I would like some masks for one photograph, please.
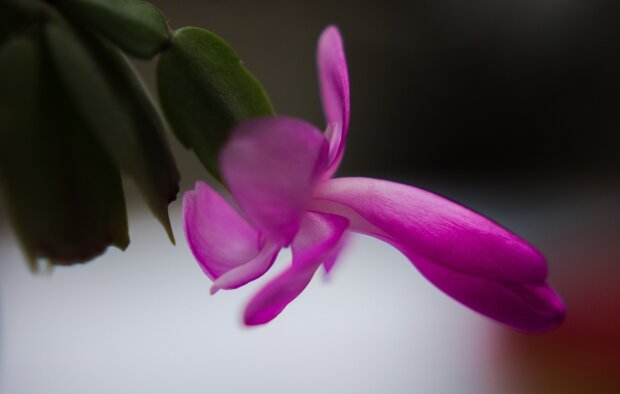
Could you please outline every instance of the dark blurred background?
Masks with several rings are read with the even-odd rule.
[[[383,272],[383,265],[405,266],[404,258],[373,244],[351,254],[341,274],[329,286],[318,284],[266,330],[249,333],[238,328],[230,317],[241,311],[243,299],[233,307],[229,298],[208,298],[208,285],[188,254],[181,235],[178,202],[171,206],[179,246],[175,249],[163,244],[164,238],[137,198],[130,204],[133,246],[124,254],[112,251],[88,266],[57,270],[51,279],[32,278],[21,264],[12,236],[0,225],[0,251],[10,264],[0,265],[0,312],[5,323],[5,377],[12,376],[9,388],[22,387],[19,372],[28,377],[34,357],[52,363],[59,352],[67,354],[63,362],[93,363],[100,369],[111,368],[121,376],[136,363],[144,363],[134,376],[149,380],[151,366],[158,373],[148,391],[138,382],[132,392],[171,392],[180,376],[186,381],[186,392],[200,392],[200,387],[254,388],[256,392],[313,392],[324,377],[334,392],[535,393],[620,393],[620,203],[620,3],[616,0],[530,0],[292,1],[221,0],[189,1],[155,0],[174,28],[191,25],[207,28],[227,40],[265,87],[279,113],[301,117],[323,128],[314,56],[317,37],[327,24],[337,24],[343,33],[351,78],[352,116],[346,155],[338,175],[382,177],[429,188],[486,214],[540,247],[550,262],[550,279],[568,304],[567,322],[555,332],[539,337],[526,336],[489,323],[437,293],[412,294],[423,282],[412,282],[413,270]],[[169,136],[183,176],[182,191],[206,174],[196,159]],[[63,342],[39,342],[25,353],[15,343],[29,343],[38,333],[26,327],[52,324],[51,333],[79,335],[75,350]],[[136,62],[155,96],[154,63]],[[295,364],[318,373],[304,390],[294,384],[307,377]],[[77,295],[97,306],[99,310],[66,306]],[[57,368],[49,382],[62,382],[63,368]],[[234,373],[237,369],[258,382],[253,386]],[[89,349],[102,336],[106,339],[88,355],[78,347]],[[138,276],[144,292],[133,301]],[[200,308],[217,308],[205,312],[204,321],[195,316]],[[186,291],[201,295],[189,305]],[[386,313],[385,319],[368,317],[368,313]],[[308,321],[308,312],[325,318]],[[203,372],[206,386],[202,386],[197,374]],[[148,247],[162,243],[157,254]],[[53,313],[63,303],[60,311],[63,321]],[[216,347],[231,340],[229,349]],[[391,282],[404,277],[401,287]],[[314,298],[331,291],[329,298]],[[129,357],[125,364],[112,361]],[[359,306],[366,300],[369,312]],[[301,337],[307,347],[297,347]]]
[[[463,178],[523,178],[534,181],[590,176],[616,176],[620,157],[620,72],[620,3],[613,0],[499,0],[321,1],[157,1],[173,27],[193,25],[206,27],[227,39],[266,87],[279,113],[299,116],[323,127],[316,78],[314,50],[318,34],[329,23],[338,24],[344,36],[350,71],[352,98],[351,138],[341,174],[394,175],[438,175]]]

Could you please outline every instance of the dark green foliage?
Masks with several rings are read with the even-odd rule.
[[[54,264],[67,264],[86,261],[102,253],[110,244],[125,249],[129,242],[127,223],[120,171],[125,172],[135,181],[152,211],[164,227],[170,238],[174,242],[167,206],[178,194],[179,174],[166,141],[163,121],[130,64],[120,50],[94,32],[94,26],[83,27],[75,26],[53,7],[59,2],[46,3],[38,0],[1,0],[0,5],[0,41],[2,57],[0,68],[0,186],[3,192],[1,200],[29,260],[34,263],[38,258],[44,258]],[[157,12],[162,22],[159,37],[159,47],[169,40],[168,29],[159,12],[148,4],[132,2],[138,11],[124,15],[129,19],[150,19]],[[135,28],[137,45],[145,49],[150,36],[155,41],[155,24]]]
[[[172,35],[162,13],[150,4],[134,0],[0,0],[0,192],[0,198],[28,258],[33,264],[41,257],[55,264],[68,264],[86,261],[102,253],[111,245],[124,249],[129,243],[126,214],[120,172],[127,174],[137,185],[149,207],[174,242],[167,206],[178,194],[179,175],[165,137],[164,122],[124,53],[148,60],[160,52],[157,77],[161,103],[177,136],[185,146],[192,149],[211,173],[218,178],[217,157],[233,126],[247,118],[274,115],[266,93],[229,46],[217,36],[199,28],[182,28]]]
[[[217,159],[219,151],[227,139],[229,130],[238,122],[253,117],[273,115],[273,109],[265,92],[257,80],[249,73],[233,50],[222,39],[200,28],[187,27],[174,32],[174,45],[162,53],[158,64],[157,77],[159,95],[163,110],[178,138],[188,148],[192,148],[200,160],[213,175],[218,177]]]
[[[164,137],[162,121],[142,87],[136,75],[122,54],[96,37],[83,32],[82,39],[75,34],[75,30],[65,25],[49,22],[45,27],[46,39],[53,60],[65,87],[97,139],[125,173],[134,179],[155,215],[164,226],[172,241],[173,238],[167,208],[169,202],[175,199],[178,192],[179,175]]]
[[[0,0],[0,45],[12,35],[26,30],[32,26],[45,19],[48,7],[42,1],[34,0]]]
[[[50,65],[50,60],[41,47],[39,31],[10,40],[0,52],[0,183],[2,194],[8,213],[27,256],[32,263],[41,256],[56,264],[63,264],[86,261],[102,253],[109,244],[123,249],[129,244],[126,213],[119,171],[91,134],[83,131],[88,128],[61,87],[59,78]]]
[[[164,16],[157,8],[147,2],[136,0],[54,0],[59,8],[82,26],[88,27],[105,37],[128,54],[141,58],[150,59],[170,43],[170,33]]]

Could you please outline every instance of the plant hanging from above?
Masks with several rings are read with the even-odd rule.
[[[0,199],[32,268],[37,269],[39,259],[64,265],[88,261],[104,252],[109,245],[124,249],[129,245],[128,225],[121,178],[122,173],[136,183],[146,203],[174,243],[167,205],[176,198],[179,188],[179,174],[166,140],[164,121],[126,56],[156,60],[158,64],[158,82],[161,103],[175,134],[186,147],[191,148],[210,171],[217,175],[216,157],[232,126],[249,117],[272,115],[273,109],[262,87],[242,65],[237,55],[222,39],[202,29],[187,28],[171,31],[163,14],[149,3],[136,0],[1,0],[0,5],[0,180]]]
[[[126,249],[129,239],[121,173],[134,180],[150,209],[174,242],[167,207],[178,194],[179,174],[165,137],[165,123],[125,55],[156,60],[158,96],[167,121],[180,142],[194,153],[215,179],[221,181],[228,196],[219,195],[211,185],[201,182],[184,196],[184,229],[188,244],[205,273],[213,280],[212,291],[237,288],[262,276],[271,266],[282,248],[292,247],[293,260],[288,268],[259,291],[246,307],[244,318],[247,325],[267,324],[301,293],[321,265],[330,271],[350,231],[366,234],[387,242],[402,252],[429,281],[458,301],[491,318],[526,332],[542,332],[559,325],[565,313],[563,303],[547,282],[547,266],[544,257],[528,243],[488,219],[446,199],[414,187],[368,178],[332,178],[342,160],[349,127],[350,105],[348,72],[340,32],[334,27],[327,28],[320,37],[317,56],[322,101],[327,123],[325,134],[303,120],[275,115],[267,94],[225,41],[208,31],[188,26],[172,32],[158,8],[138,0],[4,0],[0,5],[0,183],[1,199],[32,268],[40,258],[57,265],[89,261],[111,245]]]

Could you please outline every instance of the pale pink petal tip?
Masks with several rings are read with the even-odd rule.
[[[318,69],[322,102],[325,116],[328,123],[339,123],[343,125],[343,132],[346,136],[349,127],[350,109],[349,79],[347,65],[342,37],[338,29],[333,25],[326,28],[320,36],[317,49],[317,67]]]
[[[325,276],[328,277],[331,275],[333,269],[341,256],[343,251],[348,243],[348,239],[349,237],[347,232],[341,238],[339,242],[326,258],[323,263],[323,267],[325,272]]]
[[[219,277],[215,280],[211,288],[211,294],[215,294],[220,289],[234,289],[242,286],[250,281],[260,277],[272,266],[280,250],[280,246],[271,242],[267,242],[255,257],[243,264],[230,270]]]
[[[348,69],[341,34],[335,26],[328,26],[320,36],[317,49],[317,66],[318,70],[322,105],[328,128],[327,136],[330,141],[330,167],[327,178],[336,171],[342,159],[348,131],[350,118],[350,95]]]

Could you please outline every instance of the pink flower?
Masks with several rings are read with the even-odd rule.
[[[213,281],[212,294],[221,289],[234,289],[262,276],[272,265],[280,249],[290,245],[294,260],[288,268],[259,291],[246,306],[244,320],[247,325],[264,324],[273,319],[304,290],[322,263],[329,270],[335,261],[345,233],[350,231],[371,235],[392,245],[402,252],[429,281],[459,302],[491,318],[526,332],[542,332],[553,328],[562,321],[565,311],[562,301],[546,282],[547,266],[544,257],[528,243],[486,218],[453,202],[424,190],[387,181],[364,178],[332,178],[343,156],[350,115],[348,74],[341,36],[336,27],[328,27],[321,35],[318,46],[318,63],[323,107],[328,123],[325,134],[302,120],[282,116],[250,120],[237,126],[220,156],[221,174],[235,201],[229,202],[204,183],[198,182],[195,189],[184,195],[184,227],[188,244],[203,270]]]

